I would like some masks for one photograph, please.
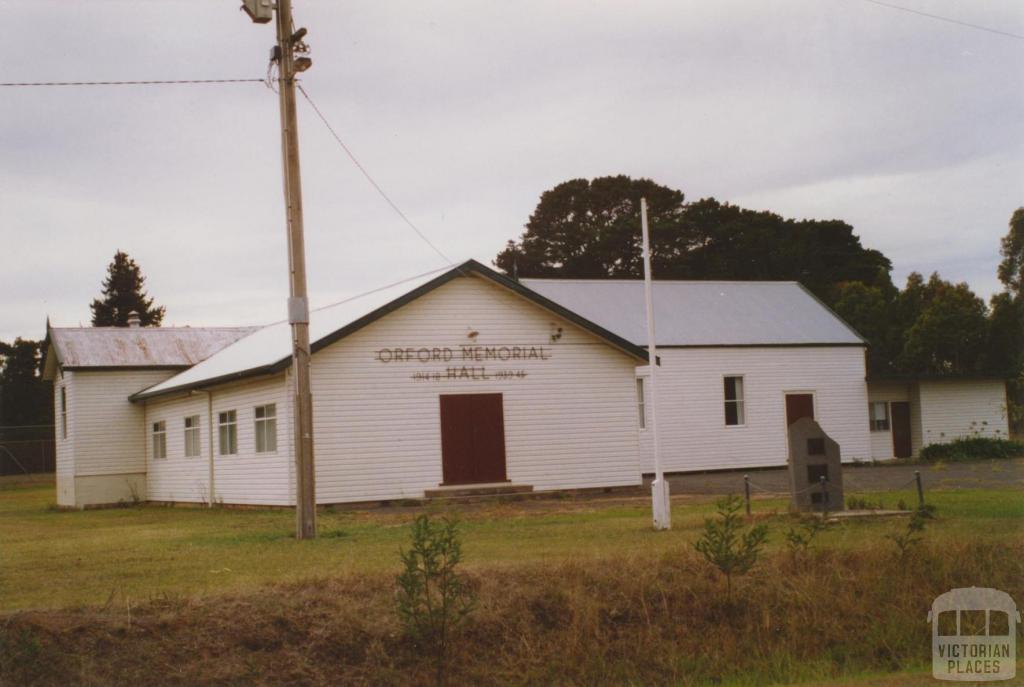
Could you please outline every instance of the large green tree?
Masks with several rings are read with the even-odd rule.
[[[39,434],[21,432],[11,429],[52,424],[53,415],[50,387],[42,378],[42,368],[45,356],[45,342],[18,338],[11,344],[0,341],[0,435],[16,438]]]
[[[839,220],[791,220],[770,212],[749,210],[708,198],[686,204],[683,192],[648,180],[620,176],[568,180],[543,193],[518,242],[512,241],[495,258],[495,264],[507,273],[527,277],[586,278],[637,278],[642,276],[641,239],[639,229],[639,198],[647,197],[652,248],[652,269],[658,279],[683,279],[798,280],[831,304],[836,300],[840,283],[857,281],[891,291],[890,261],[878,251],[865,249],[849,225]]]
[[[103,290],[100,298],[94,299],[91,305],[93,326],[128,326],[128,316],[133,311],[138,313],[142,326],[160,326],[166,309],[161,306],[154,306],[154,299],[149,297],[144,290],[145,278],[136,262],[122,251],[117,251],[109,266],[107,275],[103,282]]]
[[[1009,223],[1009,230],[1006,236],[1001,240],[1001,250],[1002,260],[998,268],[998,275],[1006,290],[1019,299],[1024,291],[1024,206],[1014,212]]]
[[[883,377],[899,375],[896,362],[902,350],[904,332],[895,316],[896,306],[895,295],[880,287],[868,286],[861,282],[853,281],[839,285],[834,308],[837,314],[868,340],[868,370],[871,375]]]
[[[995,371],[1012,379],[1008,386],[1008,413],[1012,431],[1018,434],[1024,434],[1024,206],[1016,210],[1010,218],[1008,234],[1001,241],[1002,260],[998,268],[998,275],[1004,286],[1004,292],[995,295],[991,302],[991,340],[990,344],[991,366]]]
[[[984,373],[988,355],[987,346],[989,341],[987,311],[984,301],[975,295],[966,283],[953,284],[942,279],[934,272],[926,283],[918,273],[912,273],[898,303],[898,314],[907,325],[901,353],[896,363],[899,370],[907,374],[960,376]]]

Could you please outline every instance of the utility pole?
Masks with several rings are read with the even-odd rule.
[[[294,443],[296,499],[296,539],[311,539],[316,537],[316,505],[310,362],[309,317],[306,277],[302,203],[294,75],[309,68],[311,61],[305,54],[309,49],[302,40],[306,34],[305,27],[293,32],[291,0],[276,0],[276,19],[277,45],[272,52],[272,60],[278,64],[278,87],[280,106],[284,184],[287,225],[290,295],[288,302],[288,312],[292,335],[292,370],[294,382]],[[268,23],[274,6],[270,0],[243,0],[242,8],[255,23]]]

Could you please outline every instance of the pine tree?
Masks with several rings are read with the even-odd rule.
[[[125,253],[118,250],[108,268],[108,274],[103,283],[103,290],[101,298],[92,300],[92,326],[128,326],[128,316],[133,311],[138,313],[142,326],[159,326],[165,313],[165,308],[161,306],[157,307],[153,306],[153,299],[148,297],[143,288],[145,280],[138,265]]]

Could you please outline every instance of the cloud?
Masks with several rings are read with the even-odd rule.
[[[314,65],[303,82],[350,147],[408,215],[451,257],[490,260],[508,239],[519,235],[541,192],[568,178],[628,173],[682,189],[690,199],[708,196],[796,216],[846,218],[868,244],[891,256],[898,279],[913,269],[966,280],[984,296],[994,290],[998,240],[1020,199],[1024,113],[1020,42],[860,2],[746,1],[342,3],[306,1],[296,3],[297,22],[308,27]],[[0,102],[0,275],[0,339],[39,335],[47,312],[57,324],[86,323],[107,263],[119,247],[137,259],[173,324],[262,323],[280,319],[287,290],[277,97],[260,83],[239,85],[7,90]],[[11,38],[0,44],[3,80],[37,80],[262,77],[273,28],[251,25],[231,2],[172,1],[67,3],[27,0],[4,5]],[[375,193],[300,99],[300,130],[310,287],[314,305],[435,268],[441,262]],[[946,0],[905,0],[921,10],[1023,32],[1022,9],[1010,0],[967,5]]]

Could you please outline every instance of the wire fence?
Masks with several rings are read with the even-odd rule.
[[[788,489],[784,490],[757,483],[746,474],[743,476],[746,511],[750,515],[752,508],[752,498],[754,494],[765,497],[790,499],[795,502],[799,495],[821,493],[821,501],[828,505],[830,496],[834,494],[835,490],[829,482],[823,478],[819,483],[809,485],[805,488],[797,490]],[[853,492],[893,492],[902,491],[910,487],[915,487],[917,494],[918,507],[924,507],[924,487],[921,476],[920,471],[915,470],[913,476],[906,481],[895,485],[889,485],[880,490],[877,485],[868,485],[848,477],[849,471],[844,471],[842,489],[844,494],[848,496]],[[846,504],[839,504],[840,508]]]
[[[0,476],[39,473],[50,473],[55,472],[55,442],[52,438],[44,439],[0,440]]]

